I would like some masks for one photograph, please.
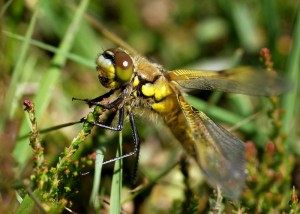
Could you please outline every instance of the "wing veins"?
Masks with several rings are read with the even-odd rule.
[[[246,67],[238,67],[226,70],[217,71],[191,70],[179,70],[169,71],[165,74],[169,79],[174,81],[184,88],[206,90],[216,90],[231,93],[237,93],[257,96],[261,96],[278,95],[287,91],[291,88],[290,82],[286,79],[278,75],[273,71],[269,71],[244,66]]]
[[[238,198],[241,190],[244,186],[245,179],[244,166],[244,143],[235,137],[225,129],[215,123],[202,112],[198,112],[192,109],[192,107],[188,105],[182,96],[178,97],[181,107],[192,130],[194,141],[194,145],[196,152],[196,157],[195,158],[203,171],[208,178],[207,180],[211,185],[220,187],[225,195],[234,199]]]

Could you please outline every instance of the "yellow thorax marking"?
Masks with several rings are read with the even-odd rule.
[[[159,101],[171,94],[172,94],[172,91],[168,84],[164,79],[160,78],[154,84],[148,83],[144,84],[142,87],[142,93],[146,96],[154,96],[156,101]]]
[[[174,100],[170,97],[169,97],[164,100],[160,102],[152,104],[152,108],[156,111],[160,113],[163,113],[172,111],[172,110],[174,106]]]
[[[133,85],[134,87],[139,85],[140,82],[137,76],[134,78]]]

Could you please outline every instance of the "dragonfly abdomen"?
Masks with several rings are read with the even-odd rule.
[[[195,144],[192,131],[187,122],[186,118],[179,105],[177,104],[178,107],[177,110],[173,110],[173,112],[165,115],[163,117],[166,124],[170,129],[174,136],[180,143],[189,155],[191,155],[197,162],[197,154],[195,148]]]

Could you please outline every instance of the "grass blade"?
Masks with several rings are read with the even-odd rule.
[[[293,41],[292,49],[288,59],[286,73],[289,79],[293,81],[293,89],[287,94],[283,98],[283,107],[286,111],[283,122],[283,130],[288,133],[288,146],[296,146],[291,144],[296,141],[296,129],[297,123],[296,119],[299,118],[299,90],[300,90],[299,86],[300,72],[299,73],[300,65],[300,14],[299,9],[296,22],[294,30]],[[293,150],[296,151],[298,150]]]
[[[113,176],[111,192],[110,201],[110,212],[108,213],[113,214],[120,213],[121,209],[121,200],[122,180],[122,169],[123,161],[124,160],[120,159],[116,161],[115,160],[114,172]],[[119,132],[119,144],[117,152],[116,157],[118,157],[122,155],[122,132]]]
[[[36,114],[37,118],[41,118],[40,117],[46,109],[48,105],[53,94],[50,93],[57,83],[61,75],[61,71],[60,68],[65,64],[67,59],[66,55],[70,50],[72,46],[76,33],[75,33],[79,27],[81,21],[88,4],[90,0],[82,0],[80,5],[76,12],[72,21],[59,47],[59,51],[54,57],[51,64],[56,66],[50,67],[45,73],[44,77],[40,83],[40,87],[34,101],[36,108]],[[31,150],[26,140],[22,140],[17,143],[13,153],[15,158],[19,165],[19,170],[16,171],[20,172],[23,169],[27,162],[31,154]],[[27,134],[30,130],[27,125],[25,120],[23,120],[21,126],[19,134],[21,136]],[[28,41],[29,45],[29,38]]]
[[[96,150],[96,154],[95,169],[94,175],[93,186],[91,195],[90,200],[90,205],[96,210],[97,210],[101,207],[100,206],[98,195],[100,186],[101,177],[101,173],[103,164],[104,156],[104,148],[100,148]]]
[[[95,67],[95,63],[94,60],[89,60],[87,59],[72,53],[59,52],[62,50],[60,49],[55,47],[33,39],[30,39],[29,41],[30,45],[46,50],[52,53],[54,53],[65,56],[66,58],[78,63],[86,66],[90,68],[94,68]],[[25,41],[25,39],[23,36],[12,33],[7,31],[3,31],[4,34],[8,37],[15,39],[19,41]]]
[[[2,130],[2,128],[7,118],[11,118],[12,117],[14,112],[11,110],[13,110],[12,105],[13,107],[14,102],[18,102],[15,99],[15,94],[18,87],[17,87],[22,75],[23,67],[25,63],[25,59],[28,52],[29,47],[30,43],[30,39],[33,33],[36,22],[39,9],[38,4],[34,11],[30,22],[29,27],[26,33],[24,41],[20,49],[19,57],[16,63],[11,80],[6,96],[5,105],[5,111],[3,112],[9,112],[7,113],[2,115],[2,120],[0,120],[0,130]]]

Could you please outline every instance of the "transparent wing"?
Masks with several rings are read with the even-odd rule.
[[[236,93],[260,96],[276,95],[280,94],[289,90],[291,86],[290,82],[282,77],[278,76],[276,72],[272,71],[268,71],[261,69],[260,70],[252,67],[237,67],[231,69],[218,71],[216,72],[212,71],[194,70],[179,70],[169,71],[165,73],[167,78],[176,82],[181,86],[185,88],[207,90],[215,90],[227,92],[232,93]]]
[[[224,195],[233,199],[238,199],[241,191],[245,184],[244,155],[244,143],[229,132],[209,119],[204,113],[196,111],[186,102],[184,98],[180,96],[178,99],[189,125],[192,130],[194,142],[194,148],[195,152],[191,152],[191,154],[195,154],[195,158],[210,184],[215,187],[219,187]]]

